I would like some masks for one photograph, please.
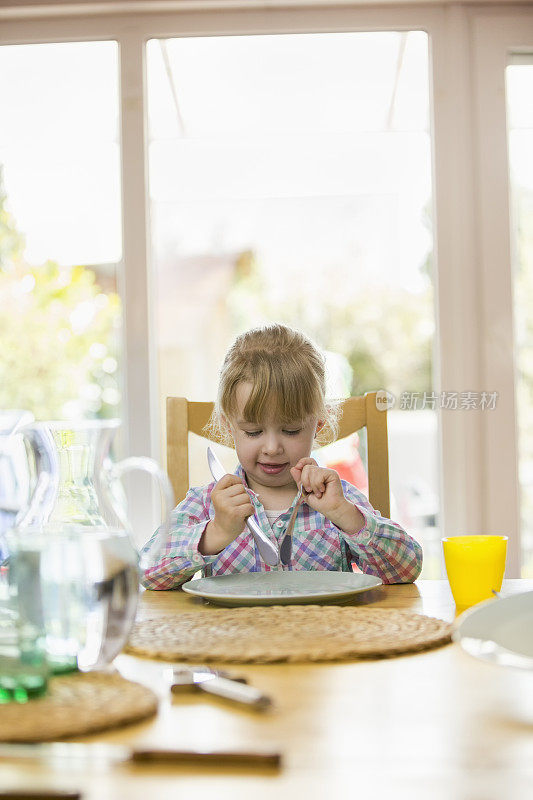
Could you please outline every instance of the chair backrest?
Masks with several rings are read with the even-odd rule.
[[[347,398],[342,404],[342,415],[339,422],[338,440],[364,428],[367,432],[367,459],[370,503],[386,518],[390,515],[388,456],[387,412],[376,407],[376,393],[372,392],[361,396]],[[191,432],[212,440],[212,436],[204,432],[204,428],[210,418],[214,404],[210,402],[194,402],[178,397],[167,397],[167,470],[175,493],[176,501],[180,502],[185,496],[189,487],[189,457],[188,434]]]

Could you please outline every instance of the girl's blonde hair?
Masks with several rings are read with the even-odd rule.
[[[311,416],[316,416],[325,423],[316,439],[318,444],[324,444],[334,439],[337,431],[338,404],[326,402],[325,358],[314,343],[302,333],[285,325],[274,323],[250,330],[238,336],[226,355],[221,369],[218,395],[212,417],[207,427],[208,432],[226,444],[233,444],[225,419],[235,419],[237,412],[236,393],[238,385],[244,382],[252,383],[252,391],[243,411],[244,419],[250,422],[263,424],[267,418],[274,418],[284,424],[302,421]]]

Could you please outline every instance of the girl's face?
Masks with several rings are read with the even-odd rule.
[[[243,411],[252,389],[251,383],[240,383],[236,391],[237,411],[236,418],[229,421],[239,461],[245,472],[250,488],[260,494],[263,487],[274,489],[289,488],[296,490],[295,482],[289,470],[301,459],[310,455],[317,429],[320,425],[317,417],[310,417],[305,420],[295,420],[291,425],[283,425],[271,418],[263,424],[256,424],[245,421]]]

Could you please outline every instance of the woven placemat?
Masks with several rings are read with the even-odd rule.
[[[279,662],[324,661],[361,658],[379,658],[428,649],[447,643],[451,639],[452,626],[444,621],[405,610],[306,605],[302,606],[274,606],[231,609],[202,614],[193,612],[142,619],[135,624],[126,649],[131,653],[168,660],[193,661],[213,660],[227,662]]]
[[[21,742],[36,742],[84,734],[116,727],[152,716],[157,712],[157,698],[150,689],[127,680],[115,673],[96,673],[76,673],[51,678],[46,695],[23,704],[12,702],[0,706],[0,741]]]

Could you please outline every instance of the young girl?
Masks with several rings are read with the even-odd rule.
[[[310,456],[314,444],[329,439],[336,429],[336,410],[325,402],[325,360],[313,343],[302,334],[278,323],[251,330],[238,337],[226,355],[221,371],[219,391],[210,428],[235,447],[239,462],[236,472],[204,487],[190,489],[183,501],[172,512],[169,538],[154,563],[144,570],[142,583],[150,589],[170,589],[178,587],[200,569],[218,575],[234,572],[259,572],[273,569],[350,571],[352,561],[365,573],[378,576],[386,583],[413,582],[421,572],[422,548],[399,525],[378,515],[361,492],[338,476],[334,470],[322,468]],[[293,531],[292,556],[288,566],[270,567],[263,561],[244,522],[254,513],[266,535],[279,547],[300,485],[307,494],[299,509]],[[140,554],[148,557],[157,540],[157,531]]]

